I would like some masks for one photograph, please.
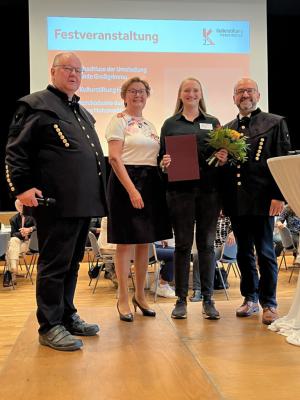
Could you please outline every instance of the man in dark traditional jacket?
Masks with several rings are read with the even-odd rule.
[[[94,125],[95,120],[79,103],[79,97],[75,95],[81,83],[82,64],[74,53],[59,53],[54,59],[51,70],[52,84],[45,90],[20,98],[10,129],[7,148],[6,165],[6,176],[11,191],[25,206],[34,207],[34,216],[36,221],[40,255],[38,264],[37,285],[37,317],[40,325],[39,332],[40,343],[58,350],[69,351],[80,349],[82,341],[72,335],[92,336],[99,331],[98,325],[85,323],[79,316],[73,302],[80,262],[83,256],[91,217],[98,217],[106,215],[105,185],[105,164],[102,151]],[[38,197],[55,199],[55,205],[38,205]]]
[[[226,215],[230,216],[232,226],[238,245],[238,264],[241,271],[241,293],[244,298],[244,302],[236,311],[237,317],[247,317],[259,311],[258,300],[263,309],[262,323],[269,324],[278,318],[276,308],[277,264],[273,246],[273,238],[274,216],[280,214],[284,205],[284,199],[267,166],[267,158],[286,155],[290,146],[289,134],[285,119],[280,116],[261,111],[257,106],[260,96],[257,83],[250,78],[243,78],[235,84],[233,99],[239,110],[238,117],[226,125],[230,128],[236,130],[247,137],[247,143],[249,144],[248,159],[244,164],[238,163],[234,166],[226,165],[223,169],[224,174],[223,187],[223,209]],[[256,258],[258,263],[260,277],[257,270]]]

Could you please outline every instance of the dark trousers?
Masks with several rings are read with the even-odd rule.
[[[262,307],[268,306],[277,307],[276,294],[278,268],[274,251],[273,240],[274,218],[266,216],[243,216],[241,217],[231,217],[232,228],[236,239],[238,248],[237,257],[238,265],[241,272],[241,281],[240,288],[242,296],[248,300],[256,302],[259,301]],[[258,264],[259,272],[257,268],[256,259]]]
[[[204,297],[208,298],[212,296],[215,266],[214,242],[216,233],[216,227],[218,218],[220,211],[220,200],[217,192],[202,192],[199,188],[195,188],[189,192],[169,191],[167,194],[168,205],[175,238],[175,251],[174,255],[175,271],[175,292],[178,297],[187,297],[191,255],[191,251],[194,234],[194,227],[196,222],[196,242],[199,260],[199,266],[201,285],[201,291]]]
[[[174,250],[176,250],[172,247],[165,247],[156,244],[156,251],[158,260],[163,261],[163,263],[160,271],[160,275],[163,280],[167,282],[171,282],[173,280],[174,274]]]
[[[56,325],[66,323],[76,311],[73,301],[78,276],[79,264],[84,255],[85,245],[90,223],[90,218],[56,218],[51,212],[47,213],[40,212],[36,214],[37,229],[39,248],[39,257],[37,269],[36,300],[37,298],[37,318],[40,325],[39,332],[44,333]]]

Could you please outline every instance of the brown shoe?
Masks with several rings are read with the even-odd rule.
[[[264,307],[263,310],[262,323],[268,325],[269,325],[277,319],[279,318],[276,308],[272,307]]]
[[[259,310],[259,308],[258,303],[255,303],[251,301],[245,299],[243,303],[236,311],[236,316],[239,317],[247,317],[252,315],[253,314],[258,312]]]

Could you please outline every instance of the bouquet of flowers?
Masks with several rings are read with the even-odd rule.
[[[246,136],[244,136],[240,133],[232,129],[224,127],[220,127],[210,132],[210,136],[208,140],[208,145],[217,150],[207,159],[208,164],[212,165],[214,162],[217,167],[219,164],[218,160],[215,155],[217,151],[223,148],[227,150],[229,156],[228,161],[231,165],[236,163],[238,161],[242,163],[247,160],[247,150],[249,146],[246,142]]]

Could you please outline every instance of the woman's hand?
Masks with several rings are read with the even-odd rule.
[[[228,151],[225,149],[221,149],[215,153],[215,156],[218,160],[218,165],[223,166],[228,160]]]
[[[140,209],[144,208],[144,203],[142,198],[141,195],[137,189],[133,189],[129,194],[130,200],[134,208]]]
[[[162,169],[166,169],[170,166],[171,160],[171,156],[169,154],[165,154],[162,159],[160,164],[161,164]]]

